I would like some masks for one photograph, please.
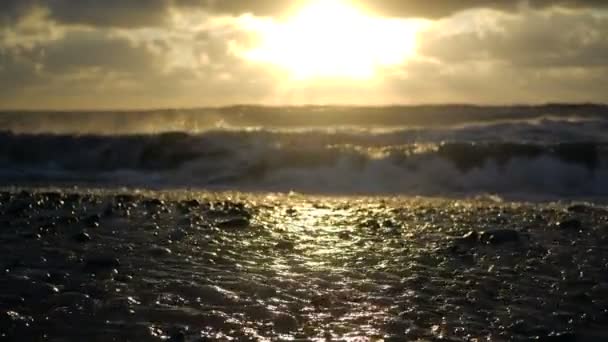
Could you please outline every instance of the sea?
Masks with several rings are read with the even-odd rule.
[[[336,194],[445,196],[449,197],[490,196],[523,199],[601,199],[608,195],[608,107],[600,105],[578,105],[550,104],[537,106],[481,106],[459,105],[372,107],[309,106],[293,107],[236,106],[212,109],[85,112],[4,112],[0,114],[0,185],[67,185],[96,187],[179,188]]]
[[[608,106],[593,104],[548,104],[531,106],[438,105],[367,107],[337,106],[306,106],[288,107],[236,106],[217,108],[114,111],[5,111],[0,114],[0,341],[148,341],[153,342],[260,341],[608,341],[608,113]]]

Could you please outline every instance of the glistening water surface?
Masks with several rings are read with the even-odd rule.
[[[395,197],[327,197],[263,194],[189,192],[185,191],[141,192],[38,190],[25,189],[0,192],[0,267],[0,337],[9,340],[162,341],[332,339],[485,341],[520,340],[598,341],[608,339],[608,234],[608,208],[588,204],[528,203],[504,203],[481,199],[459,200]]]

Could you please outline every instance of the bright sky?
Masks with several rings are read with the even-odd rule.
[[[96,2],[3,0],[0,4],[0,108],[135,108],[211,106],[247,103],[276,105],[287,104],[359,104],[466,103],[497,104],[553,102],[608,102],[608,28],[607,1],[494,2],[491,8],[477,8],[478,1],[447,0],[442,2],[407,0],[300,0],[289,2],[240,0],[224,1],[170,0],[112,0]]]

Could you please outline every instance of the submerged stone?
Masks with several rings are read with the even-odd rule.
[[[519,232],[515,230],[509,229],[492,229],[494,230],[489,230],[481,232],[479,236],[479,241],[483,243],[495,245],[501,244],[509,242],[519,242],[521,237]]]
[[[116,268],[120,266],[120,262],[118,258],[110,256],[94,256],[86,259],[85,264],[85,268],[93,270],[105,269],[109,269]]]
[[[248,228],[250,223],[249,220],[243,217],[236,217],[238,218],[234,218],[223,221],[218,222],[217,224],[218,228]]]
[[[297,331],[298,327],[298,322],[296,318],[291,315],[287,314],[278,314],[273,321],[275,330],[280,333],[289,333]]]
[[[81,232],[74,235],[73,238],[76,242],[79,242],[84,243],[90,241],[91,239],[90,235],[86,232]]]
[[[574,230],[578,230],[582,228],[582,224],[580,220],[572,218],[568,219],[558,222],[557,225],[560,229]]]
[[[162,257],[167,256],[172,254],[172,253],[171,249],[164,247],[159,246],[155,246],[150,249],[150,254],[157,257]]]

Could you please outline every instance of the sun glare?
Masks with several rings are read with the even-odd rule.
[[[260,44],[252,49],[245,51],[244,55],[247,59],[271,64],[287,70],[294,79],[327,78],[339,78],[362,79],[372,78],[378,69],[402,63],[415,53],[416,33],[422,27],[419,21],[391,19],[370,16],[341,0],[317,0],[309,3],[285,20],[269,20],[249,27],[260,37]]]

